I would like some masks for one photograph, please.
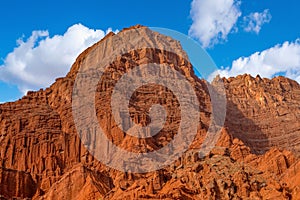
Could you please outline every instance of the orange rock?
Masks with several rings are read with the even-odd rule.
[[[241,75],[235,78],[223,79],[227,94],[227,112],[226,121],[219,140],[208,156],[200,159],[198,151],[206,135],[211,119],[211,104],[206,82],[196,77],[189,62],[175,54],[155,49],[145,49],[133,50],[113,60],[98,85],[96,96],[96,109],[99,122],[110,141],[126,150],[136,152],[146,152],[158,149],[170,142],[177,133],[180,116],[180,105],[170,89],[159,86],[145,86],[138,89],[134,94],[131,102],[130,113],[135,122],[144,125],[149,122],[147,116],[150,105],[159,103],[167,107],[168,118],[163,130],[153,138],[139,139],[125,134],[119,130],[110,111],[110,97],[115,84],[126,71],[139,65],[151,62],[168,64],[187,78],[195,89],[200,105],[199,129],[194,142],[184,155],[170,166],[155,172],[140,174],[124,173],[111,169],[97,161],[85,148],[77,133],[72,114],[72,96],[74,82],[79,69],[89,54],[108,38],[113,37],[115,33],[110,33],[103,39],[79,55],[67,76],[59,79],[49,88],[35,92],[30,92],[17,102],[0,104],[0,198],[8,199],[17,198],[48,199],[203,199],[297,199],[300,195],[300,166],[299,161],[300,125],[299,121],[300,111],[300,87],[298,83],[283,77],[278,77],[271,80],[258,77],[254,78],[248,75]],[[164,42],[158,38],[163,36],[150,32],[146,27],[138,26],[123,30],[124,31],[140,28],[145,30],[143,37],[146,42],[156,42],[160,45],[174,45],[180,47],[180,43],[170,39]],[[88,138],[85,142],[90,144],[94,142],[92,138]],[[152,93],[159,93],[162,100]],[[144,92],[151,95],[145,97]]]

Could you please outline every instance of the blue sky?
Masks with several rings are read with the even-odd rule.
[[[200,0],[188,1],[184,0],[174,1],[167,0],[139,1],[78,1],[37,1],[33,0],[29,3],[25,1],[10,0],[1,2],[0,11],[1,40],[0,45],[0,83],[0,102],[12,101],[20,98],[27,89],[35,89],[46,86],[55,80],[53,77],[66,73],[72,59],[89,44],[96,41],[105,35],[108,29],[117,30],[137,24],[153,27],[161,27],[175,30],[192,37],[202,45],[221,69],[220,73],[225,76],[233,76],[239,73],[259,74],[266,77],[271,77],[277,74],[283,74],[298,81],[300,80],[300,43],[298,39],[300,35],[300,3],[296,0],[281,1],[259,0]],[[27,65],[43,64],[44,56],[51,58],[57,58],[57,54],[48,56],[41,46],[40,50],[33,50],[41,41],[53,38],[55,36],[66,36],[54,39],[48,44],[57,44],[59,49],[63,49],[69,38],[77,38],[84,34],[88,39],[74,45],[75,51],[69,52],[68,60],[62,63],[52,61],[42,69],[37,66],[32,67]],[[211,27],[210,24],[206,21],[207,17],[217,24],[209,33],[199,26]],[[51,74],[53,70],[58,71],[49,77],[44,76],[43,72],[48,70],[47,74]],[[30,59],[23,56],[28,48],[30,49]],[[42,80],[31,80],[35,72]],[[262,23],[251,27],[251,22],[257,23],[260,19]],[[20,75],[30,70],[30,74],[25,77]],[[38,60],[31,60],[36,54],[40,55]],[[224,12],[218,13],[213,7],[217,7]],[[30,36],[33,41],[33,46],[28,47],[30,40]],[[211,2],[218,2],[217,6],[210,6]],[[37,30],[48,31],[44,32],[32,32]],[[79,23],[83,26],[73,26]],[[69,30],[71,37],[66,34]],[[16,73],[19,68],[20,74]],[[15,42],[20,38],[19,43]],[[93,30],[102,30],[97,32]]]

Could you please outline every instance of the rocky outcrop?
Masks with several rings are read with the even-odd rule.
[[[86,50],[79,56],[66,77],[57,79],[55,83],[47,89],[29,93],[18,101],[0,105],[0,195],[2,199],[20,198],[27,199],[166,199],[296,199],[299,195],[299,137],[300,86],[294,81],[281,77],[270,80],[244,75],[224,80],[228,101],[226,122],[216,146],[208,155],[200,159],[198,153],[211,121],[211,105],[206,81],[197,79],[179,43],[171,38],[155,33],[144,27],[136,26],[128,30],[138,29],[145,43],[155,43],[162,47],[170,45],[182,53],[177,54],[157,49],[138,49],[127,52],[111,61],[101,81],[97,86],[96,101],[96,109],[99,122],[110,141],[126,150],[136,152],[149,152],[160,148],[170,142],[176,134],[180,120],[180,108],[178,100],[169,88],[153,85],[142,86],[133,94],[130,104],[130,114],[135,123],[145,125],[150,122],[147,116],[151,104],[161,104],[167,108],[167,120],[163,130],[153,138],[139,139],[125,134],[120,130],[112,117],[110,99],[112,90],[121,76],[134,67],[151,62],[159,64],[167,64],[181,73],[191,84],[195,90],[200,104],[200,114],[198,132],[190,149],[170,166],[160,170],[143,174],[125,173],[107,167],[92,156],[82,143],[76,129],[72,113],[72,98],[74,82],[79,69],[94,50],[103,51],[100,46],[106,46],[108,52],[121,43],[111,44],[108,39],[114,36],[113,32],[107,35],[104,39]],[[131,38],[119,38],[127,41]],[[160,94],[160,98],[153,94]],[[88,60],[93,63],[98,61]]]
[[[292,151],[299,154],[299,148],[300,140],[299,136],[300,132],[300,124],[298,123],[300,115],[300,87],[298,83],[292,80],[282,77],[277,77],[270,80],[265,78],[263,79],[258,76],[255,78],[245,74],[234,78],[224,79],[224,81],[227,93],[228,103],[226,125],[233,136],[239,138],[247,143],[251,150],[257,153],[263,153],[273,147],[277,147]]]
[[[237,139],[233,139],[224,131],[221,138],[228,138],[227,142],[224,146],[222,139],[206,158],[200,159],[197,150],[189,150],[183,157],[167,168],[153,174],[149,174],[142,176],[134,176],[130,177],[128,185],[117,186],[106,195],[104,199],[200,199],[279,199],[289,199],[292,197],[297,199],[297,189],[291,189],[282,177],[288,174],[290,167],[279,168],[284,164],[288,167],[289,161],[268,166],[266,161],[272,163],[288,152],[282,152],[274,149],[275,155],[279,155],[271,159],[267,156],[261,156],[249,153],[243,157],[235,157],[235,153],[238,149],[234,145],[239,144],[240,149],[248,149],[243,143]],[[128,176],[121,183],[128,182]],[[272,150],[267,154],[273,155]],[[294,163],[294,158],[291,158],[291,162]],[[275,170],[281,169],[280,173]],[[290,157],[292,153],[288,153]],[[296,183],[297,187],[300,184]]]
[[[37,185],[31,176],[31,174],[26,172],[8,169],[0,168],[0,174],[1,186],[0,184],[1,197],[5,199],[6,198],[17,198],[17,197],[25,199],[31,197],[36,193]]]
[[[62,176],[59,181],[55,182],[47,192],[41,199],[58,199],[56,200],[63,199],[91,199],[89,200],[96,199],[100,199],[112,189],[112,180],[108,176],[97,171],[93,171],[82,165],[77,165],[79,166],[75,166]]]

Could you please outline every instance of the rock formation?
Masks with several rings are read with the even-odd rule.
[[[123,74],[136,66],[149,63],[167,64],[178,71],[187,78],[196,92],[200,105],[199,127],[195,140],[188,151],[169,166],[157,171],[141,174],[119,171],[108,167],[97,160],[85,147],[86,141],[93,142],[86,139],[82,143],[75,125],[72,113],[72,99],[74,82],[80,67],[94,50],[103,51],[108,49],[96,49],[101,45],[113,49],[113,45],[107,41],[115,35],[111,32],[103,39],[80,54],[67,76],[56,80],[48,89],[31,92],[16,102],[0,104],[0,199],[117,199],[300,199],[300,122],[300,87],[298,83],[283,77],[278,77],[271,80],[243,75],[223,80],[227,96],[227,112],[226,121],[217,144],[206,157],[200,158],[198,154],[211,120],[211,104],[206,81],[198,79],[194,74],[192,67],[188,60],[173,53],[157,49],[138,49],[127,52],[111,61],[101,81],[98,85],[95,98],[97,118],[110,141],[128,151],[137,152],[147,152],[157,150],[170,142],[175,135],[181,118],[178,101],[170,89],[156,85],[148,85],[140,88],[133,94],[130,104],[130,115],[134,122],[143,125],[149,123],[147,116],[151,104],[160,104],[166,108],[167,112],[166,124],[161,132],[152,138],[138,139],[120,131],[112,116],[109,98],[115,85]],[[161,46],[170,45],[182,50],[179,43],[173,39],[151,31],[147,27],[136,26],[122,31],[138,29],[146,43],[155,43]],[[162,98],[156,98],[158,93]]]

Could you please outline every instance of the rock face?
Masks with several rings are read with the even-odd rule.
[[[273,147],[280,147],[294,152],[299,154],[300,134],[300,123],[298,123],[300,115],[299,105],[300,107],[300,87],[298,83],[292,80],[282,77],[277,77],[270,80],[265,78],[261,79],[258,75],[255,79],[249,75],[241,75],[235,78],[224,79],[228,99],[227,118],[227,123],[226,124],[230,133],[244,141],[251,147],[254,152],[259,153],[263,153]]]
[[[110,99],[112,90],[122,75],[136,66],[149,63],[167,64],[181,73],[191,84],[195,90],[199,101],[200,112],[198,132],[194,142],[186,153],[171,165],[157,171],[142,174],[124,173],[105,166],[92,156],[82,143],[76,129],[72,113],[72,99],[74,82],[80,68],[94,50],[103,51],[99,46],[106,46],[106,51],[115,49],[108,38],[114,37],[112,32],[102,40],[86,50],[79,56],[66,77],[57,79],[55,83],[47,89],[29,93],[18,101],[0,105],[0,199],[10,199],[14,198],[31,199],[156,199],[300,199],[300,161],[298,157],[300,153],[300,104],[300,86],[295,82],[283,77],[268,79],[254,78],[248,75],[242,75],[235,78],[223,79],[227,95],[227,113],[225,125],[215,148],[211,150],[210,154],[200,159],[197,152],[204,139],[211,120],[211,104],[206,82],[197,78],[193,73],[192,66],[185,58],[169,52],[156,49],[141,49],[133,50],[112,60],[98,86],[95,98],[98,121],[110,141],[128,151],[137,152],[147,152],[157,150],[170,142],[176,133],[181,119],[178,100],[168,88],[155,85],[149,85],[139,88],[132,97],[129,110],[134,123],[144,125],[150,122],[147,116],[151,104],[160,104],[166,108],[168,114],[164,128],[161,132],[152,138],[139,139],[125,134],[119,130],[110,110]],[[181,55],[185,55],[178,42],[168,37],[155,33],[144,27],[136,26],[123,31],[138,29],[146,43],[154,43],[160,46],[173,46],[181,51]],[[156,93],[165,98],[157,98]]]

